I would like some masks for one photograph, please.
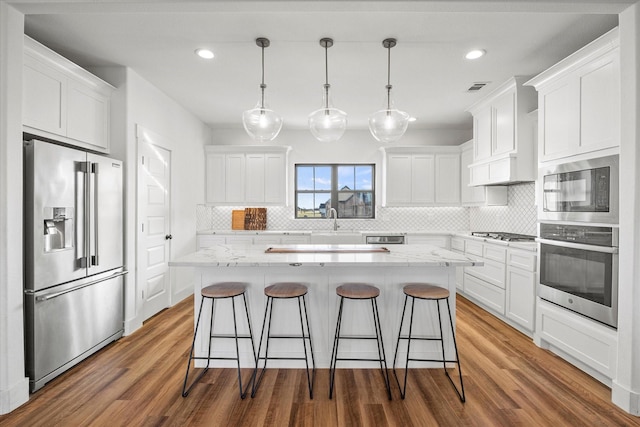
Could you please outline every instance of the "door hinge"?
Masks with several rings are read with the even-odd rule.
[[[144,156],[145,155],[141,156],[141,164],[144,165],[145,163]]]
[[[142,223],[141,226],[141,232],[144,232],[144,223]]]

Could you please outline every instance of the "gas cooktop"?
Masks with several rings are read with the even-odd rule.
[[[499,232],[472,232],[471,234],[472,236],[481,237],[505,241],[515,242],[519,242],[534,241],[536,238],[536,236],[526,235],[513,233]]]

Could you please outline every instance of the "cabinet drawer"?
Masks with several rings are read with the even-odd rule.
[[[468,240],[465,243],[465,253],[468,254],[477,256],[482,257],[483,255],[483,244],[484,243],[476,241]]]
[[[468,267],[465,269],[468,274],[485,281],[493,285],[503,289],[505,288],[505,281],[506,269],[505,264],[491,260],[483,259],[485,265],[479,266]]]
[[[497,246],[486,244],[484,244],[483,252],[483,256],[487,259],[493,260],[504,264],[506,262],[506,258],[507,248],[505,247]]]
[[[505,297],[505,291],[484,281],[472,276],[467,273],[464,278],[464,292],[478,301],[500,314],[504,315]]]
[[[507,262],[509,266],[516,267],[532,272],[536,272],[537,258],[536,253],[532,252],[509,249],[507,257]]]
[[[464,239],[456,237],[452,237],[454,238],[451,238],[451,249],[457,251],[464,252],[465,248],[465,243]]]

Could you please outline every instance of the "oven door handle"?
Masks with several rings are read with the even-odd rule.
[[[542,244],[546,244],[554,246],[583,250],[587,251],[598,252],[614,254],[618,253],[618,247],[608,247],[568,242],[538,238],[536,241]]]

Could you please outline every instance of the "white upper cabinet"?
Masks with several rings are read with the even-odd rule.
[[[468,109],[473,116],[473,131],[474,139],[473,162],[470,167],[470,185],[485,185],[504,184],[535,180],[537,168],[535,146],[530,129],[531,121],[527,114],[536,108],[536,100],[535,91],[522,85],[525,79],[521,77],[513,77]]]
[[[384,189],[383,205],[388,206],[460,206],[460,157],[458,147],[450,147],[432,146],[430,147],[391,147],[383,149],[384,155],[383,165],[384,175]]]
[[[230,205],[286,205],[286,199],[287,153],[290,147],[274,146],[215,146],[211,145],[205,147],[206,181],[206,200],[207,204]]]
[[[505,186],[470,186],[470,171],[469,167],[473,162],[474,153],[473,152],[473,139],[461,145],[460,160],[461,170],[460,174],[461,178],[460,183],[460,197],[462,206],[503,206],[508,204],[508,188]]]
[[[24,42],[23,83],[23,122],[24,132],[53,139],[95,151],[109,153],[110,99],[113,87],[95,76],[25,35]]]
[[[543,162],[619,146],[620,136],[620,78],[618,29],[615,28],[591,43],[527,82],[538,91],[539,115],[538,132],[539,161]]]

